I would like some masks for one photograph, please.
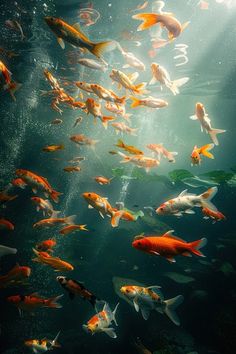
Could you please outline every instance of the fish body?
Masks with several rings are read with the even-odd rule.
[[[113,312],[105,301],[104,304],[102,311],[98,312],[97,310],[97,314],[92,317],[87,323],[86,325],[83,325],[83,329],[87,332],[93,335],[96,333],[104,332],[109,336],[112,338],[116,338],[117,336],[113,328],[110,327],[113,321],[117,326],[117,323],[115,317],[116,311],[119,304],[117,304]]]
[[[166,258],[170,262],[175,262],[175,256],[180,255],[191,257],[191,253],[201,257],[205,257],[204,256],[201,251],[199,251],[200,248],[206,245],[207,241],[205,238],[191,242],[187,243],[187,242],[171,234],[175,230],[171,230],[160,236],[148,236],[140,235],[135,238],[132,244],[133,247],[148,254],[160,256]]]
[[[53,152],[63,150],[65,148],[64,145],[51,145],[47,146],[43,147],[42,151],[43,150],[45,152]]]
[[[36,339],[30,339],[25,341],[24,344],[25,346],[33,351],[33,353],[37,354],[44,353],[50,350],[50,351],[54,349],[55,348],[59,348],[61,347],[59,343],[57,341],[60,334],[60,332],[58,332],[58,333],[54,339],[53,340],[43,339],[42,340]]]
[[[127,52],[120,47],[119,45],[121,53],[126,62],[127,63],[123,65],[123,68],[130,68],[130,67],[141,71],[145,71],[145,64],[140,60],[131,52]]]
[[[140,309],[144,320],[148,319],[151,311],[155,310],[160,313],[165,314],[171,319],[171,321],[177,325],[181,325],[179,319],[174,309],[182,303],[184,298],[180,295],[172,299],[164,300],[163,294],[160,290],[160,286],[156,286],[144,287],[133,285],[125,285],[120,288],[121,293],[127,297],[128,299],[132,301],[136,311],[139,312]]]
[[[128,156],[120,152],[117,153],[124,158],[123,159],[123,160],[119,162],[124,163],[128,163],[128,162],[132,163],[138,167],[141,168],[145,168],[146,172],[149,172],[151,168],[153,168],[159,166],[160,162],[156,159],[142,155],[138,155]]]
[[[49,240],[45,240],[41,242],[36,245],[36,250],[42,252],[52,252],[52,249],[55,245],[56,247],[56,240],[52,239],[47,239]]]
[[[205,130],[210,136],[212,140],[215,145],[219,145],[218,139],[217,138],[217,134],[223,133],[227,131],[225,130],[212,128],[211,123],[211,121],[206,112],[203,104],[198,102],[195,107],[195,114],[191,116],[190,115],[190,119],[195,120],[199,120],[201,127],[201,131]]]
[[[14,227],[13,222],[12,224],[9,220],[2,218],[0,220],[0,230],[6,230],[13,231],[14,229]]]
[[[98,70],[104,72],[108,69],[108,66],[101,62],[93,60],[94,59],[80,58],[78,61],[79,64],[90,68],[96,70]]]
[[[19,310],[24,311],[33,311],[37,309],[44,308],[59,308],[63,307],[57,302],[63,295],[55,296],[57,297],[52,297],[47,299],[39,296],[36,292],[32,294],[27,296],[21,295],[17,295],[9,296],[7,299],[8,302],[16,306]]]
[[[202,160],[201,157],[201,155],[205,156],[211,159],[214,159],[214,156],[208,151],[214,148],[214,144],[208,144],[199,148],[195,145],[191,154],[191,159],[192,165],[200,165]]]
[[[125,133],[129,134],[133,136],[137,136],[136,132],[137,132],[138,129],[134,128],[132,128],[126,125],[125,123],[121,122],[115,122],[110,124],[113,126],[117,133],[122,132],[120,133]]]
[[[202,212],[204,216],[203,218],[206,219],[212,219],[214,223],[218,221],[226,220],[226,219],[225,215],[217,210],[212,210],[208,208],[204,208],[203,207]]]
[[[81,171],[81,167],[77,166],[68,166],[62,169],[64,170],[64,171],[69,173],[74,172],[80,172]]]
[[[98,184],[102,185],[105,185],[110,184],[110,183],[113,178],[107,178],[103,176],[97,176],[93,178],[95,179],[95,180]]]
[[[129,119],[132,114],[126,113],[125,104],[120,104],[108,101],[107,101],[105,105],[105,108],[109,111],[117,115],[122,117],[127,120],[129,120]]]
[[[49,70],[45,69],[44,71],[44,75],[53,90],[60,91],[61,89],[60,85],[58,81]]]
[[[130,145],[126,145],[121,139],[119,139],[116,145],[114,146],[116,146],[123,149],[131,154],[136,155],[143,155],[143,152],[135,147],[135,146]]]
[[[77,134],[79,135],[74,135],[70,137],[70,140],[74,142],[79,145],[86,146],[91,146],[89,147],[94,148],[97,143],[100,141],[98,140],[94,140],[88,137],[87,137],[83,134]]]
[[[22,189],[26,189],[24,188],[28,185],[20,178],[16,178],[11,181],[12,185],[18,187]]]
[[[107,129],[108,125],[108,122],[112,121],[116,118],[110,116],[106,116],[102,115],[101,109],[101,105],[98,101],[97,103],[93,98],[87,98],[86,102],[87,112],[93,115],[95,119],[98,118],[100,119],[105,129]]]
[[[30,186],[35,193],[39,190],[43,191],[46,196],[50,195],[51,199],[55,202],[58,203],[59,199],[58,198],[61,193],[54,190],[50,184],[49,183],[47,179],[32,172],[27,170],[21,169],[17,169],[16,171],[16,175],[23,180],[26,184]]]
[[[168,102],[162,99],[155,98],[151,96],[147,97],[148,98],[139,99],[135,97],[131,96],[130,98],[132,101],[131,108],[134,108],[139,106],[143,106],[151,108],[158,109],[163,108],[168,106]]]
[[[60,284],[69,294],[70,299],[73,300],[75,296],[78,296],[90,302],[94,308],[97,300],[97,297],[87,289],[85,287],[81,282],[62,276],[58,276],[56,279]]]
[[[46,252],[40,252],[35,249],[33,249],[34,254],[35,252],[36,258],[33,259],[34,262],[42,263],[43,264],[48,265],[55,269],[55,271],[72,271],[74,268],[71,264],[67,262],[62,260],[58,257],[54,257],[50,255]]]
[[[86,225],[69,225],[67,226],[66,226],[58,232],[61,233],[59,234],[65,235],[78,231],[88,231],[88,228],[87,230]]]
[[[187,193],[187,190],[185,190],[179,194],[179,196],[166,202],[162,204],[156,209],[156,213],[160,215],[170,215],[181,216],[185,213],[188,214],[192,214],[196,213],[192,209],[195,207],[206,207],[212,210],[216,210],[216,207],[212,204],[211,200],[216,194],[218,190],[217,187],[212,187],[200,195],[192,194]]]
[[[90,86],[94,93],[100,98],[106,100],[104,101],[112,102],[123,105],[125,104],[126,96],[120,97],[117,96],[112,90],[108,90],[100,85],[96,84],[91,84]]]
[[[119,87],[122,87],[132,92],[132,93],[141,94],[146,93],[145,89],[146,83],[141,83],[136,85],[133,83],[138,76],[139,75],[135,73],[129,76],[124,73],[121,71],[114,69],[112,69],[110,76],[111,79],[119,84]]]
[[[36,205],[36,210],[39,211],[39,210],[43,211],[43,215],[46,216],[52,217],[53,216],[55,217],[61,211],[56,211],[54,210],[52,205],[50,201],[39,197],[31,197],[32,202]]]
[[[89,93],[93,93],[93,91],[91,87],[91,84],[85,82],[79,81],[78,81],[75,83],[78,88]]]
[[[175,160],[174,156],[178,155],[178,153],[176,152],[171,152],[164,148],[163,144],[150,144],[146,146],[148,147],[147,148],[154,152],[157,156],[159,161],[161,160],[161,156],[164,156],[170,162],[175,162]]]
[[[14,267],[5,275],[0,276],[0,288],[5,288],[12,285],[16,285],[21,283],[30,276],[31,272],[31,268],[30,268],[26,266],[21,266],[17,265]]]
[[[76,215],[71,215],[73,216],[58,218],[59,217],[54,217],[52,216],[51,218],[43,219],[39,221],[34,224],[33,225],[34,228],[44,227],[48,228],[49,227],[53,227],[59,225],[69,225],[74,224],[74,220],[76,217]]]

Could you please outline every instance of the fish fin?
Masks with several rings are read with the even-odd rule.
[[[144,90],[146,86],[146,83],[144,82],[141,83],[136,85],[134,85],[134,87],[133,91],[137,93],[137,94],[141,94],[148,93],[146,92],[148,91]]]
[[[127,74],[127,76],[130,80],[133,84],[139,76],[139,73],[138,72],[134,72],[134,73]]]
[[[205,216],[204,215],[203,219],[207,219],[206,220],[210,218],[211,217]]]
[[[150,253],[155,255],[160,256],[160,253],[159,253],[155,251],[150,251]]]
[[[128,97],[132,100],[132,103],[130,107],[133,108],[134,108],[140,105],[140,100],[133,96]]]
[[[178,326],[180,325],[180,321],[175,311],[176,308],[183,302],[184,298],[182,295],[179,295],[174,298],[167,300],[164,301],[165,305],[166,305],[164,310],[165,314],[169,317],[172,322]]]
[[[182,253],[182,255],[188,257],[192,257],[191,253],[187,252],[183,252],[185,253]]]
[[[101,331],[105,332],[109,337],[113,338],[117,338],[117,336],[114,330],[114,328],[101,328]]]
[[[118,326],[117,322],[115,317],[117,309],[119,305],[119,303],[117,303],[117,304],[112,312],[112,321],[114,321],[115,325]]]
[[[203,247],[207,244],[207,240],[206,238],[202,238],[202,239],[189,243],[190,248],[189,250],[194,254],[201,257],[205,257],[201,251],[198,250]]]
[[[188,209],[184,211],[186,214],[195,214],[195,210],[194,212],[192,209]]]
[[[139,304],[138,306],[137,298],[134,298],[133,302],[135,310],[137,311],[135,312],[139,312]]]
[[[60,211],[53,210],[51,216],[50,214],[50,218],[54,218],[58,217],[58,215],[62,212]]]
[[[73,225],[74,223],[74,221],[76,217],[76,215],[72,215],[65,218],[65,223],[69,225]]]
[[[58,37],[57,40],[62,49],[65,49],[65,44],[63,40],[63,39]]]
[[[156,83],[157,81],[157,79],[153,76],[149,83],[149,85],[152,85]]]
[[[12,81],[10,83],[4,86],[4,89],[8,90],[13,100],[16,101],[15,95],[14,94],[22,85],[22,84]]]
[[[171,256],[165,258],[171,263],[175,263],[177,261]]]
[[[225,130],[219,129],[215,129],[213,128],[209,130],[209,134],[212,140],[215,145],[219,145],[218,139],[217,138],[217,134],[223,133],[227,131]]]
[[[88,204],[88,209],[94,209],[94,207],[92,205]]]
[[[56,308],[62,308],[62,305],[57,302],[58,300],[64,296],[63,294],[55,297],[53,297],[49,298],[45,303],[45,307]]]
[[[32,189],[33,193],[36,194],[37,194],[37,189],[33,188]]]
[[[190,23],[190,21],[187,21],[181,25],[181,31],[183,31],[187,28]]]
[[[63,194],[63,193],[55,191],[56,190],[52,190],[50,194],[50,196],[55,203],[58,203],[59,201],[58,197]]]
[[[195,115],[191,115],[189,118],[192,120],[197,120],[199,118]]]
[[[140,307],[142,316],[143,316],[144,320],[148,320],[150,314],[150,310],[148,308],[144,307]]]
[[[54,347],[60,347],[60,344],[58,343],[57,342],[58,339],[61,331],[59,331],[54,339],[52,340],[51,345],[52,349]]]
[[[216,194],[218,190],[217,186],[209,188],[206,192],[205,192],[200,195],[200,199],[201,205],[203,208],[207,208],[214,211],[217,211],[217,209],[213,203],[212,204],[211,200]]]
[[[202,148],[201,146],[201,154],[205,156],[206,157],[211,158],[209,159],[214,159],[214,155],[208,151],[214,148],[214,144],[212,143],[213,144],[208,144],[203,146]]]
[[[104,219],[104,216],[100,210],[99,212],[100,216]]]
[[[143,21],[139,26],[137,29],[137,31],[141,31],[145,30],[158,23],[159,22],[158,18],[160,17],[156,14],[148,13],[140,13],[142,14],[137,14],[132,16],[133,19],[135,19]]]
[[[169,87],[173,94],[175,95],[179,94],[179,87],[183,86],[185,84],[189,81],[189,78],[187,77],[182,78],[177,80],[174,80]]]
[[[90,49],[90,52],[96,56],[96,57],[100,58],[103,54],[103,53],[107,51],[115,49],[114,48],[114,41],[104,41],[106,42],[101,42],[94,44],[92,49]]]
[[[125,66],[124,64],[122,68],[129,68],[131,66],[129,64],[125,64]]]
[[[102,123],[105,129],[109,128],[108,127],[108,122],[115,120],[115,118],[110,116],[103,116],[101,117]]]
[[[120,219],[121,219],[124,213],[124,211],[123,210],[119,210],[119,211],[114,212],[111,218],[111,223],[112,227],[118,227]]]
[[[182,197],[186,195],[188,190],[186,189],[182,191],[178,196],[178,197]]]

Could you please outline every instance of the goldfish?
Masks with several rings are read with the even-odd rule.
[[[70,172],[68,173],[73,172],[80,172],[81,170],[82,169],[78,166],[68,166],[62,169],[66,172]]]
[[[90,139],[88,136],[87,138],[84,134],[80,134],[78,135],[74,135],[70,137],[70,140],[74,142],[79,145],[86,146],[90,146],[93,150],[95,147],[95,146],[99,141],[100,140],[96,140]]]
[[[33,252],[35,253],[36,257],[37,258],[31,259],[35,262],[41,263],[49,266],[55,269],[55,271],[71,271],[75,268],[71,264],[67,262],[62,260],[58,257],[54,257],[50,255],[46,252],[40,252],[33,248]]]
[[[206,156],[207,157],[211,159],[214,159],[214,156],[208,151],[214,148],[214,144],[208,144],[199,148],[195,145],[191,154],[191,161],[192,161],[191,165],[200,165],[202,160],[201,159],[200,155]]]
[[[170,230],[160,236],[150,236],[140,235],[135,237],[133,243],[132,241],[132,246],[137,249],[152,255],[160,256],[165,258],[172,263],[176,262],[174,257],[178,255],[186,256],[191,258],[191,253],[200,257],[205,257],[199,249],[205,246],[207,242],[207,238],[202,238],[202,239],[187,243],[187,242],[173,235],[174,230]]]
[[[1,203],[5,203],[13,200],[17,198],[19,196],[17,195],[8,195],[6,191],[1,191],[0,194],[0,201]]]
[[[216,194],[219,188],[215,187],[212,187],[200,195],[192,194],[187,193],[187,190],[182,191],[176,198],[168,200],[168,201],[162,204],[156,210],[157,215],[174,215],[179,217],[183,215],[183,213],[192,214],[196,213],[191,209],[194,207],[200,207],[204,208],[204,207],[208,208],[212,210],[217,210],[211,200]]]
[[[213,220],[213,223],[216,223],[218,221],[224,220],[226,219],[225,215],[220,212],[217,210],[212,210],[208,208],[202,208],[202,212],[204,216],[203,218],[205,219],[209,219],[209,218]]]
[[[45,338],[40,340],[38,339],[30,339],[25,341],[24,344],[27,348],[31,349],[35,354],[42,353],[53,350],[55,348],[59,348],[61,347],[59,343],[57,341],[60,334],[60,331],[59,331],[56,336],[53,340],[49,340]]]
[[[32,172],[27,170],[21,169],[17,169],[16,171],[16,175],[20,178],[28,185],[31,187],[33,192],[37,193],[38,190],[42,190],[46,196],[50,195],[51,199],[56,203],[58,203],[58,198],[62,193],[55,191],[49,183],[47,179]]]
[[[109,49],[108,47],[114,46],[114,41],[108,41],[96,43],[92,42],[81,30],[79,24],[76,24],[72,26],[67,23],[61,19],[50,16],[51,17],[44,17],[47,24],[57,37],[58,42],[62,49],[64,49],[65,45],[64,41],[68,42],[73,46],[83,48],[88,50],[94,55],[99,58],[100,58],[105,51]]]
[[[116,118],[109,116],[103,116],[101,110],[101,105],[98,101],[97,103],[93,98],[88,98],[86,101],[86,106],[88,111],[88,115],[89,113],[92,114],[94,117],[94,119],[99,118],[101,121],[105,129],[107,129],[108,125],[108,122],[113,120]]]
[[[73,163],[79,163],[83,161],[85,161],[86,158],[81,156],[77,156],[79,157],[74,157],[73,159],[68,161],[68,162]]]
[[[80,81],[76,81],[78,82],[75,82],[76,86],[82,90],[87,92],[89,93],[93,93],[93,91],[91,87],[91,84],[84,82]]]
[[[217,134],[220,134],[226,132],[226,130],[212,128],[211,123],[211,121],[206,112],[203,104],[198,102],[199,103],[196,103],[195,111],[195,115],[190,116],[190,119],[195,120],[199,120],[201,127],[201,129],[202,133],[204,129],[210,136],[212,140],[215,145],[219,145],[218,139],[217,138]]]
[[[59,125],[63,123],[63,120],[58,118],[54,118],[56,119],[52,120],[50,125]]]
[[[111,180],[115,177],[109,178],[107,178],[103,176],[96,176],[95,178],[94,176],[95,181],[99,184],[101,185],[105,185],[110,184]]]
[[[61,88],[59,83],[58,81],[49,70],[45,69],[44,71],[44,75],[46,79],[49,83],[52,89],[55,90],[59,91],[60,93]]]
[[[81,65],[88,67],[92,69],[98,70],[104,72],[106,72],[108,69],[108,65],[106,65],[102,62],[96,61],[92,59],[82,58],[78,60],[78,63]]]
[[[145,64],[140,60],[131,52],[126,52],[119,44],[119,48],[122,55],[126,62],[127,63],[123,65],[123,68],[128,68],[132,67],[133,68],[141,71],[145,71]]]
[[[57,302],[63,295],[48,298],[44,298],[40,296],[36,293],[33,293],[29,295],[17,295],[9,296],[7,299],[8,302],[16,306],[21,314],[23,310],[24,311],[34,311],[41,308],[56,308],[54,309],[62,308],[61,304]]]
[[[109,75],[112,80],[117,82],[118,83],[118,87],[121,88],[122,87],[130,91],[134,94],[134,93],[142,95],[141,94],[147,93],[146,89],[145,91],[146,83],[135,84],[133,83],[138,76],[138,73],[132,73],[134,74],[127,75],[121,71],[114,69],[113,68],[110,75]]]
[[[129,119],[132,114],[128,113],[126,113],[125,105],[107,101],[105,105],[105,108],[109,111],[117,115],[122,117],[127,120],[129,120]]]
[[[87,231],[89,230],[86,227],[86,225],[67,225],[69,226],[65,226],[64,228],[59,231],[59,233],[63,235],[68,235],[66,234],[72,233],[76,231],[82,231],[80,230]]]
[[[6,255],[16,254],[17,253],[17,249],[15,248],[8,247],[3,245],[0,245],[0,258]]]
[[[72,216],[57,218],[56,216],[55,218],[53,217],[45,219],[43,219],[34,224],[33,225],[34,228],[42,227],[49,228],[47,227],[52,227],[56,225],[69,225],[74,224],[74,220],[76,217],[76,215],[72,215]]]
[[[96,208],[103,219],[106,215],[107,216],[111,217],[111,223],[112,227],[116,227],[119,225],[119,221],[122,217],[124,212],[122,210],[118,210],[115,208],[113,208],[106,198],[99,195],[95,193],[89,192],[87,192],[82,194],[85,200],[87,201],[89,210],[90,209]]]
[[[151,168],[153,168],[159,166],[160,162],[157,160],[153,158],[148,157],[143,155],[140,155],[128,156],[120,152],[118,152],[119,155],[123,157],[123,160],[119,162],[122,163],[126,163],[130,162],[140,168],[145,168],[146,172],[149,172]]]
[[[126,145],[121,139],[119,139],[116,145],[114,146],[116,146],[123,149],[131,154],[138,155],[143,155],[143,152],[135,147],[130,145]]]
[[[52,248],[55,247],[56,243],[56,240],[54,239],[47,239],[49,240],[45,240],[41,242],[36,245],[36,250],[38,251],[49,252],[53,252]]]
[[[16,20],[6,20],[5,23],[6,26],[11,29],[17,31],[19,31],[21,35],[21,39],[22,41],[26,38],[23,32],[23,30],[21,24]]]
[[[131,108],[134,108],[138,106],[143,106],[151,108],[155,108],[158,109],[163,108],[168,106],[168,102],[162,99],[155,98],[151,96],[147,97],[148,98],[139,99],[135,97],[131,96],[130,95],[130,99],[133,101],[131,105]]]
[[[0,230],[7,230],[12,231],[14,230],[14,226],[9,220],[2,218],[0,220]]]
[[[170,75],[167,70],[163,67],[156,63],[152,63],[151,66],[152,74],[152,78],[149,84],[151,85],[157,83],[155,82],[160,82],[162,89],[162,85],[166,86],[171,92],[175,95],[179,94],[179,88],[185,84],[189,81],[189,77],[184,77],[177,80],[171,80]]]
[[[26,266],[21,266],[17,264],[17,265],[10,270],[6,275],[0,275],[0,288],[5,288],[12,285],[17,285],[23,283],[25,279],[29,278],[29,277],[31,273],[31,268],[30,268]]]
[[[160,24],[163,27],[168,31],[168,40],[172,40],[178,37],[189,24],[190,23],[189,21],[182,24],[171,14],[167,14],[145,13],[140,13],[142,14],[137,14],[132,16],[133,19],[140,20],[144,22],[138,27],[137,31],[142,31],[147,29],[151,27],[156,24]]]
[[[74,128],[82,122],[83,118],[84,117],[78,117],[78,119],[77,117],[73,126],[73,128]]]
[[[98,298],[87,289],[85,287],[81,282],[71,279],[68,278],[64,276],[58,276],[56,279],[59,283],[69,294],[70,299],[73,300],[75,296],[79,296],[86,300],[88,300],[92,305],[94,307],[96,303],[97,299]]]
[[[99,301],[99,305],[103,305],[103,307],[101,311],[98,310],[98,303],[95,306],[95,307],[97,314],[96,314],[88,321],[86,325],[83,325],[83,329],[88,333],[92,334],[93,335],[96,333],[102,332],[106,333],[109,337],[114,338],[118,337],[117,336],[113,328],[109,327],[113,321],[117,326],[117,324],[115,316],[119,303],[118,303],[113,311],[112,312],[108,304],[104,301]]]
[[[12,81],[11,76],[12,75],[11,73],[4,63],[0,60],[0,75],[1,73],[5,81],[4,90],[10,91],[9,92],[11,96],[14,101],[16,100],[14,93],[21,87],[21,84],[20,84],[16,82]]]
[[[157,154],[159,162],[161,160],[161,156],[163,156],[168,159],[169,162],[175,162],[175,160],[174,156],[178,155],[178,152],[171,152],[164,148],[163,144],[151,144],[147,145],[147,148],[154,152],[156,154]]]
[[[65,148],[64,145],[51,145],[43,147],[42,151],[43,150],[45,152],[53,152],[57,151],[62,150]]]
[[[56,211],[54,210],[52,205],[49,200],[44,200],[43,198],[37,197],[31,197],[32,202],[36,204],[36,209],[37,211],[42,210],[44,216],[56,217],[60,212],[61,211]]]
[[[174,309],[181,304],[184,299],[182,295],[179,295],[174,298],[168,300],[164,300],[164,296],[160,290],[160,286],[156,286],[144,287],[133,285],[126,285],[121,287],[120,292],[133,302],[134,308],[138,313],[140,308],[143,317],[146,321],[148,319],[152,310],[155,310],[160,313],[165,314],[169,317],[172,322],[177,325],[180,325],[180,321]]]
[[[18,187],[22,189],[26,189],[24,188],[28,185],[20,178],[15,178],[17,179],[14,179],[11,181],[12,185]]]
[[[100,98],[106,100],[104,101],[113,102],[122,105],[126,104],[125,103],[126,97],[127,96],[119,97],[111,90],[108,90],[100,85],[96,84],[91,84],[90,86],[94,93]]]
[[[121,122],[115,122],[110,124],[114,127],[114,130],[115,128],[117,135],[119,132],[124,133],[122,132],[129,134],[133,136],[137,136],[136,132],[137,132],[138,129],[136,128],[132,128],[126,125],[125,123]]]

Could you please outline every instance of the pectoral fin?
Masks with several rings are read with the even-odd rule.
[[[65,44],[63,40],[63,39],[58,37],[57,40],[62,49],[65,49]]]

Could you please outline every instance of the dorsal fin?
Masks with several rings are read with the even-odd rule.
[[[144,233],[142,233],[134,237],[134,240],[136,240],[145,238]]]
[[[188,190],[186,189],[182,191],[178,196],[178,197],[182,197],[182,196],[186,195]]]
[[[173,239],[184,242],[185,244],[186,242],[186,241],[176,236],[175,236],[171,234],[175,231],[174,230],[171,230],[167,231],[164,235],[163,233],[162,237],[165,237]]]

